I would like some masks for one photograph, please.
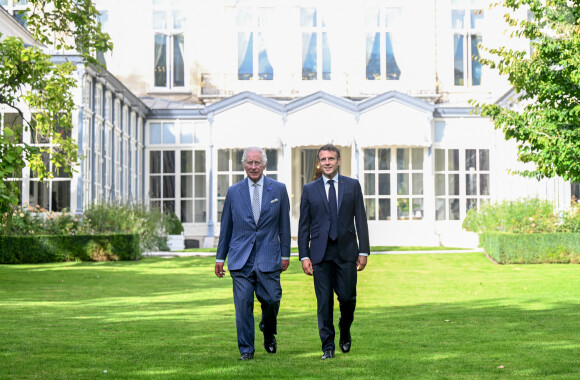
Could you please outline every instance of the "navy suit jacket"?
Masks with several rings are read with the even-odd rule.
[[[338,180],[338,243],[339,257],[344,261],[356,261],[360,252],[370,254],[368,228],[362,192],[359,180],[339,175]],[[301,199],[298,237],[299,259],[310,258],[313,264],[318,264],[323,260],[327,245],[330,226],[330,216],[328,202],[323,177],[322,177],[304,186]]]
[[[252,210],[248,184],[249,179],[245,178],[229,188],[225,199],[221,221],[221,226],[216,259],[225,260],[228,256],[228,270],[240,270],[247,261],[254,245],[256,249],[255,263],[262,272],[270,272],[282,270],[282,257],[290,257],[290,234],[289,199],[285,185],[264,176],[264,187],[262,193],[261,212],[257,226],[254,220]]]

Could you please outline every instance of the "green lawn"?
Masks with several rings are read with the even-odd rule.
[[[270,356],[263,351],[261,333],[257,334],[255,360],[248,362],[238,362],[231,278],[219,279],[213,274],[214,257],[147,258],[137,262],[71,263],[35,265],[0,265],[0,379],[107,379],[323,378],[346,379],[421,378],[462,379],[485,378],[580,378],[580,265],[493,265],[480,253],[452,253],[448,254],[376,255],[369,257],[369,267],[359,275],[359,300],[353,327],[353,348],[350,354],[338,353],[334,360],[321,361],[312,278],[303,275],[297,258],[293,258],[290,269],[282,276],[284,293],[279,316],[278,353]]]

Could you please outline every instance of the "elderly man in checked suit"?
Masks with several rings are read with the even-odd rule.
[[[229,188],[224,203],[218,247],[216,256],[215,273],[220,278],[225,277],[224,262],[228,257],[228,268],[233,280],[233,290],[239,351],[241,355],[240,360],[249,360],[253,358],[255,333],[254,320],[254,293],[261,304],[262,316],[259,326],[264,335],[264,349],[271,354],[276,353],[277,316],[282,295],[280,280],[281,272],[288,268],[290,256],[290,233],[289,200],[285,185],[262,175],[267,165],[267,156],[261,148],[252,147],[245,150],[241,161],[248,177]]]

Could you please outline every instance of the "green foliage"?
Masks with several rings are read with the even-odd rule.
[[[504,201],[500,203],[482,205],[479,210],[469,209],[463,223],[463,227],[468,231],[480,233],[497,231],[501,232],[522,233],[534,233],[555,232],[557,228],[558,219],[554,214],[552,205],[547,201],[536,199],[521,199],[513,201]]]
[[[26,46],[20,38],[0,35],[0,105],[6,106],[21,117],[14,120],[4,120],[0,138],[0,178],[20,177],[21,170],[28,165],[41,180],[53,177],[53,172],[49,171],[42,159],[42,153],[48,156],[54,168],[62,168],[70,174],[78,160],[77,145],[71,135],[72,126],[71,115],[75,107],[71,91],[76,85],[76,79],[71,75],[75,68],[70,62],[56,63],[37,46]],[[109,36],[101,31],[96,17],[98,13],[91,0],[60,0],[51,2],[43,0],[27,0],[27,27],[38,42],[55,48],[60,51],[68,53],[74,50],[83,57],[86,63],[97,65],[96,51],[106,52],[112,48]],[[19,186],[0,181],[0,212],[5,212],[18,203]],[[48,141],[53,144],[49,147],[38,148],[23,142],[21,134],[27,130],[43,141]],[[34,113],[30,119],[24,118],[31,109]]]
[[[0,215],[0,235],[64,235],[73,235],[92,232],[89,224],[85,224],[82,216],[67,212],[58,213],[50,212],[38,206],[34,208],[30,206],[14,207]]]
[[[181,234],[184,230],[182,223],[178,217],[173,213],[169,213],[164,215],[163,222],[165,229],[166,233],[169,235],[177,235]]]
[[[96,233],[126,233],[137,234],[141,240],[141,246],[143,250],[169,250],[166,243],[167,227],[164,223],[166,218],[162,212],[154,208],[150,209],[143,205],[139,204],[95,204],[85,210],[84,215],[92,229]]]
[[[521,162],[535,164],[535,169],[513,171],[524,176],[538,178],[560,176],[566,180],[580,181],[580,105],[578,95],[580,91],[580,0],[552,0],[547,2],[539,0],[504,0],[497,3],[512,11],[529,8],[532,14],[531,19],[516,19],[513,12],[505,14],[505,20],[511,31],[511,38],[524,38],[529,40],[533,52],[530,56],[527,50],[515,50],[504,47],[496,48],[481,47],[493,56],[488,59],[481,59],[481,63],[506,75],[517,95],[521,110],[514,110],[495,103],[488,104],[471,101],[481,115],[492,119],[496,128],[502,130],[507,140],[513,139],[517,142],[518,158]]]
[[[574,202],[570,208],[567,211],[563,213],[562,218],[562,222],[558,226],[558,232],[580,233],[580,206],[578,203]]]
[[[45,235],[23,236],[0,236],[0,264],[47,263],[69,261],[101,261],[134,260],[140,258],[139,237],[133,234],[102,234],[100,235]]]
[[[580,234],[574,233],[519,234],[496,232],[487,232],[480,235],[480,245],[490,257],[500,264],[518,264],[559,263],[580,263]]]

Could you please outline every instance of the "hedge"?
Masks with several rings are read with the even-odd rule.
[[[527,234],[518,234],[502,232],[485,232],[480,235],[480,245],[484,250],[492,259],[501,264],[522,264],[545,263],[580,263],[580,233],[549,233]]]
[[[0,264],[44,263],[70,261],[97,261],[120,260],[135,260],[140,259],[139,236],[134,234],[101,234],[99,235],[88,235],[16,236],[0,236]]]

